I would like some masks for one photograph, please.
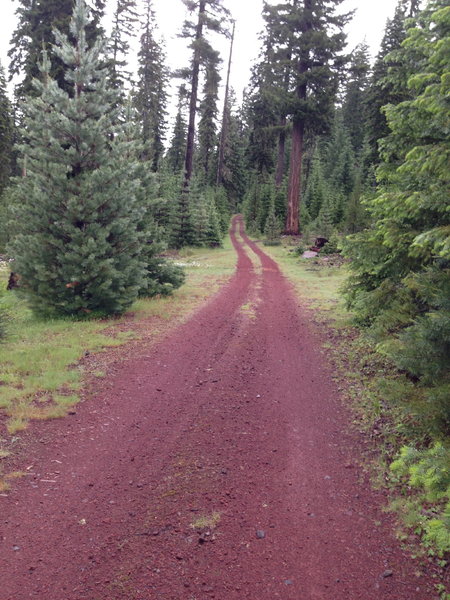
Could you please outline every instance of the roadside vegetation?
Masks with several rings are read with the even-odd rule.
[[[352,427],[359,433],[365,451],[360,465],[370,473],[374,486],[389,489],[391,500],[385,509],[397,513],[399,520],[398,535],[412,554],[427,557],[441,570],[436,586],[446,600],[449,592],[447,579],[450,523],[448,519],[449,485],[449,467],[448,452],[444,445],[436,439],[432,442],[432,431],[426,419],[419,418],[421,402],[416,405],[411,394],[411,384],[398,369],[395,363],[380,352],[372,335],[356,326],[354,312],[348,310],[342,291],[348,281],[350,266],[339,254],[306,259],[298,257],[297,247],[284,239],[282,245],[263,249],[280,263],[283,271],[293,284],[296,293],[312,322],[316,323],[322,336],[322,350],[334,368],[334,378],[341,394],[353,413]],[[418,450],[428,446],[430,450]]]
[[[1,416],[0,459],[8,457],[15,450],[12,441],[34,420],[44,420],[62,417],[68,414],[81,399],[83,386],[92,377],[101,377],[105,375],[101,361],[94,361],[91,366],[82,360],[86,357],[119,346],[124,346],[145,337],[149,343],[155,342],[183,320],[219,289],[233,273],[235,265],[235,254],[228,237],[221,249],[191,248],[182,251],[171,260],[186,271],[186,284],[172,296],[138,299],[124,315],[110,319],[77,320],[70,318],[51,320],[35,315],[23,298],[14,291],[6,291],[7,269],[0,271],[0,314],[5,315],[4,334],[0,348],[0,412]]]

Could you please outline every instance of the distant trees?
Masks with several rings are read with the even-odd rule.
[[[19,4],[16,13],[18,20],[17,25],[11,40],[11,46],[8,54],[11,60],[9,70],[10,77],[16,76],[21,78],[16,90],[17,97],[22,98],[34,93],[33,80],[40,75],[38,66],[43,48],[49,50],[54,41],[52,32],[54,27],[67,34],[69,33],[69,24],[73,8],[73,0],[41,0],[37,2],[33,0],[18,0]],[[104,0],[91,0],[92,18],[86,29],[86,34],[89,41],[93,40],[100,31],[100,20],[104,11]],[[59,58],[54,57],[51,68],[51,75],[63,89],[66,84],[64,74],[64,67]]]
[[[259,168],[273,168],[274,158],[272,151],[274,140],[278,138],[277,167],[275,177],[277,188],[281,186],[284,168],[287,118],[290,117],[290,154],[285,233],[297,235],[300,231],[299,212],[300,198],[302,191],[302,167],[306,137],[326,132],[330,125],[339,82],[339,75],[344,62],[343,51],[345,43],[343,28],[350,17],[343,15],[337,15],[336,10],[342,1],[324,2],[317,0],[292,0],[283,4],[265,5],[264,17],[266,22],[265,49],[260,68],[254,73],[260,91],[253,98],[252,117],[255,126],[251,134],[261,136],[262,144],[258,144],[256,139],[251,139],[251,148],[255,156],[260,156],[257,163],[252,157],[253,164],[259,164]],[[267,147],[265,157],[261,152]]]
[[[195,16],[195,20],[185,20],[181,37],[190,40],[189,47],[193,53],[190,67],[180,73],[189,81],[189,110],[183,187],[188,188],[192,176],[194,155],[195,121],[197,113],[197,104],[199,89],[199,76],[201,67],[211,66],[219,60],[207,37],[208,30],[225,34],[224,21],[229,15],[229,11],[222,5],[222,0],[182,0],[190,14]]]
[[[14,128],[12,110],[11,104],[7,94],[5,73],[3,67],[0,62],[0,196],[7,186],[12,172],[12,167],[13,155],[12,151],[13,145],[13,136]]]
[[[164,50],[161,43],[156,37],[156,23],[152,0],[144,0],[145,11],[138,56],[139,64],[134,101],[139,117],[143,147],[143,158],[150,162],[152,171],[157,172],[164,154],[164,144],[167,126],[167,107],[168,95],[167,90],[169,74],[165,64]]]
[[[137,0],[115,0],[115,5],[113,17],[113,25],[109,45],[108,52],[110,63],[110,78],[112,86],[116,88],[122,87],[124,83],[130,81],[130,74],[127,69],[128,62],[127,57],[130,47],[129,40],[137,26],[139,18],[137,10]]]

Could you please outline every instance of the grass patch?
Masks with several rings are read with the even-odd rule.
[[[293,248],[285,245],[267,247],[263,250],[279,264],[284,274],[288,277],[295,288],[297,296],[304,301],[307,307],[317,309],[317,320],[324,320],[332,319],[335,326],[344,326],[349,324],[349,315],[344,306],[344,302],[339,293],[341,287],[348,276],[347,268],[343,265],[338,267],[321,258],[302,259],[297,256]]]
[[[191,523],[191,528],[198,530],[213,529],[217,526],[221,519],[221,514],[218,512],[214,512],[208,516],[201,516]]]
[[[154,317],[162,323],[177,323],[185,319],[198,306],[217,291],[226,279],[232,275],[236,262],[236,254],[228,237],[222,248],[212,249],[199,248],[185,249],[175,261],[184,264],[187,277],[185,285],[171,296],[148,299],[139,299],[127,313],[119,318],[79,321],[68,318],[46,320],[35,316],[21,297],[15,293],[5,291],[8,274],[4,269],[0,274],[0,307],[9,314],[6,340],[0,341],[0,414],[5,415],[7,432],[12,435],[25,429],[31,420],[44,420],[63,417],[79,399],[85,373],[79,361],[86,355],[102,352],[145,336],[145,327],[141,326],[143,320]],[[152,326],[151,331],[152,339],[168,327],[162,325],[159,329]],[[106,372],[97,366],[91,375],[104,378]]]

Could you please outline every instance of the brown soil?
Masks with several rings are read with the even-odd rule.
[[[0,600],[202,600],[210,598],[221,600],[429,600],[435,596],[425,574],[418,578],[417,567],[402,551],[392,534],[392,522],[380,509],[386,498],[370,489],[357,467],[358,442],[348,431],[349,416],[341,404],[312,328],[276,264],[242,233],[243,243],[236,239],[235,230],[243,228],[241,219],[234,219],[232,239],[239,257],[235,275],[209,303],[157,345],[141,344],[141,355],[109,367],[109,375],[71,417],[34,427],[29,438],[27,474],[1,502]],[[260,257],[262,269],[254,268],[243,248],[249,245]]]

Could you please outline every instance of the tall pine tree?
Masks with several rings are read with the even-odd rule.
[[[144,0],[145,6],[145,12],[138,58],[139,62],[138,75],[134,97],[134,103],[139,115],[141,126],[141,132],[144,149],[144,158],[150,162],[152,171],[157,172],[163,156],[167,116],[167,96],[168,73],[164,63],[165,58],[161,42],[156,39],[156,23],[152,0]]]
[[[122,87],[126,82],[131,82],[131,75],[127,68],[127,58],[130,48],[130,38],[134,35],[135,29],[139,19],[136,0],[116,0],[113,18],[113,24],[109,46],[111,81],[112,85],[117,88]]]
[[[340,71],[344,62],[343,51],[345,40],[343,29],[349,19],[348,15],[339,15],[335,12],[343,0],[291,0],[291,2],[275,5],[272,9],[272,18],[269,23],[275,30],[273,38],[277,47],[273,57],[281,62],[282,67],[289,69],[289,89],[287,93],[282,87],[279,93],[292,122],[291,147],[288,192],[288,203],[285,230],[287,234],[299,234],[299,207],[302,184],[302,163],[306,135],[322,133],[329,127],[332,115],[339,82]]]

